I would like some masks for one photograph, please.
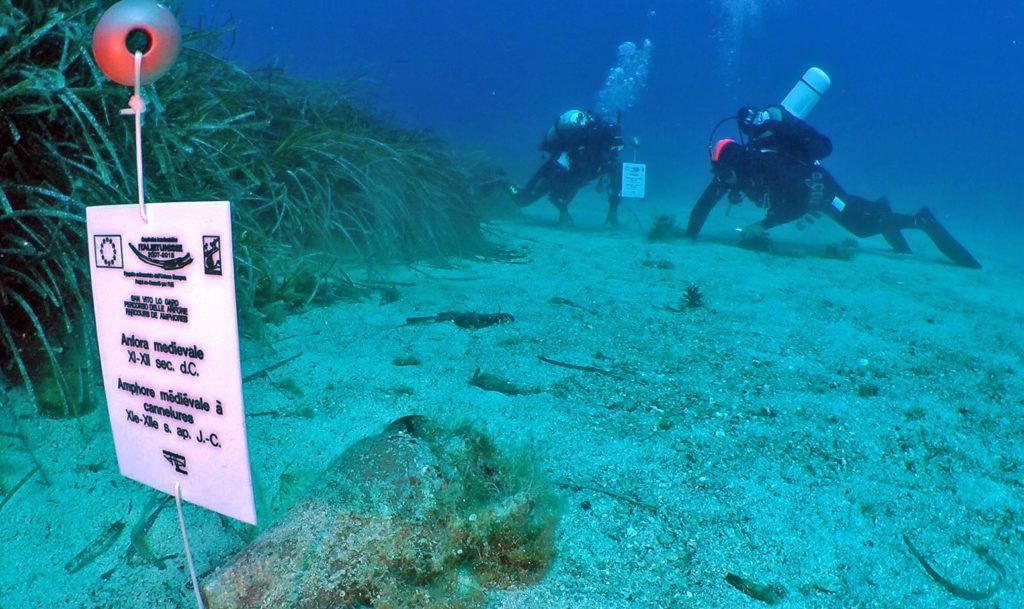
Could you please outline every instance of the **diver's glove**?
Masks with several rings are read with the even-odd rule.
[[[782,112],[777,106],[771,106],[766,108],[744,107],[739,110],[737,114],[737,119],[740,131],[752,138],[757,138],[769,132],[772,125],[772,121],[780,121],[782,118]]]
[[[739,245],[743,248],[756,251],[770,251],[771,247],[771,239],[763,225],[759,221],[740,229],[740,240]]]

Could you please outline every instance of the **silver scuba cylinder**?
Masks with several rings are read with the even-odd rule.
[[[824,71],[816,67],[812,67],[805,72],[801,79],[789,92],[780,104],[792,114],[801,119],[806,119],[807,117],[830,87],[830,78]]]

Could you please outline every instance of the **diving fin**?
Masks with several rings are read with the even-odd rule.
[[[902,233],[898,230],[893,230],[882,235],[885,240],[893,250],[894,252],[904,254],[911,254],[912,251],[908,243]]]
[[[922,229],[932,240],[938,249],[957,265],[970,268],[980,269],[981,265],[939,222],[928,208],[924,206],[915,216],[915,227]]]

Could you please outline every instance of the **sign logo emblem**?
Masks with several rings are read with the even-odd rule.
[[[223,269],[222,265],[221,244],[221,240],[220,236],[215,236],[203,235],[204,270],[206,275],[222,275]]]
[[[168,450],[163,450],[162,453],[165,459],[170,465],[174,467],[176,472],[181,474],[188,475],[187,466],[187,461],[186,457]]]
[[[137,245],[129,242],[129,246],[141,262],[165,270],[176,270],[184,268],[194,261],[190,253],[184,251],[184,246],[180,244],[177,237],[143,237]]]
[[[94,235],[95,264],[97,268],[123,268],[122,245],[122,240],[120,235]]]

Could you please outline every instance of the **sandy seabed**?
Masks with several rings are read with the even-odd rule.
[[[1024,562],[1024,274],[1018,262],[982,236],[959,235],[986,267],[979,272],[950,266],[921,235],[910,235],[916,256],[890,255],[880,240],[864,240],[846,262],[819,254],[846,236],[829,225],[800,233],[790,227],[776,231],[776,254],[736,248],[731,228],[753,218],[713,216],[700,242],[645,240],[649,218],[626,206],[620,231],[601,230],[599,202],[574,203],[575,227],[559,230],[551,206],[537,204],[520,217],[493,223],[491,237],[519,256],[505,262],[457,262],[451,267],[420,265],[389,270],[401,297],[386,303],[374,299],[309,310],[270,330],[273,341],[241,345],[246,374],[299,354],[291,362],[245,385],[251,460],[259,489],[271,506],[282,479],[320,470],[346,447],[403,414],[420,413],[445,421],[478,420],[502,443],[532,450],[565,501],[553,569],[536,586],[490,594],[492,609],[731,608],[763,605],[725,581],[728,573],[778,591],[782,606],[817,608],[1024,607],[1019,571]],[[33,477],[0,508],[0,608],[173,608],[194,606],[172,505],[159,514],[148,535],[163,568],[127,556],[130,531],[155,493],[119,476],[103,409],[80,420],[58,421],[25,416],[22,422],[50,478]],[[185,512],[197,567],[206,572],[244,544],[213,513],[188,505]],[[505,312],[516,321],[470,331],[448,323],[405,325],[405,319],[444,311]],[[71,559],[119,520],[128,524],[105,552],[73,574],[66,567]],[[481,389],[468,382],[478,369],[537,392],[513,396]],[[13,439],[4,435],[8,488],[33,467]],[[698,288],[703,306],[687,307],[686,287]],[[417,366],[395,366],[392,360],[414,356]],[[17,413],[27,408],[12,392]]]

